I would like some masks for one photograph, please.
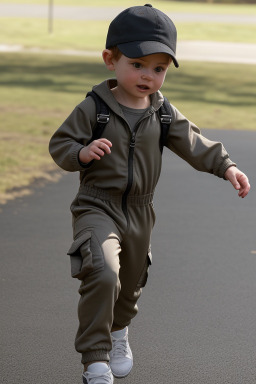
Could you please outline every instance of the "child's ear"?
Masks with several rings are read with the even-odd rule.
[[[102,53],[102,56],[106,66],[108,70],[113,71],[115,70],[115,67],[113,61],[112,55],[112,51],[108,49],[104,49]]]

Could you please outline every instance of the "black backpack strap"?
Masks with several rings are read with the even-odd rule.
[[[172,121],[172,112],[170,104],[167,98],[165,96],[164,98],[164,102],[159,111],[160,113],[161,130],[161,134],[159,144],[161,153],[163,152],[163,148],[166,144],[167,137],[170,125]]]
[[[105,102],[93,91],[87,93],[86,97],[91,96],[94,100],[96,107],[96,115],[97,121],[96,126],[93,131],[93,134],[91,138],[88,142],[87,145],[91,143],[91,142],[100,138],[106,126],[106,125],[109,121],[110,115],[109,108]]]
[[[96,107],[97,123],[92,136],[90,140],[88,141],[87,145],[93,141],[101,137],[106,125],[109,121],[110,113],[109,108],[105,102],[93,91],[87,93],[86,97],[91,96],[94,100]],[[168,99],[164,96],[164,102],[159,111],[160,113],[161,132],[159,145],[161,153],[163,152],[163,148],[166,144],[167,137],[170,125],[172,121],[172,111]]]
[[[87,145],[91,143],[93,141],[99,139],[102,135],[105,128],[108,122],[110,117],[109,108],[105,102],[93,91],[87,93],[86,97],[91,96],[94,100],[96,107],[96,125],[93,131],[92,137],[91,138],[87,143]],[[85,172],[82,174],[80,174],[80,182],[81,184],[85,176]],[[85,169],[89,167],[93,162],[95,160],[93,160],[86,165],[83,165]]]

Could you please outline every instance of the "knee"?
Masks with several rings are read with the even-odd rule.
[[[112,295],[114,293],[117,297],[121,289],[121,286],[118,271],[109,267],[108,265],[105,265],[103,269],[93,272],[87,275],[82,282],[80,287],[79,292],[82,295],[88,292],[94,292],[101,296]]]
[[[101,287],[106,291],[113,291],[113,289],[117,290],[119,292],[121,288],[120,280],[119,277],[119,273],[117,270],[110,268],[108,267],[110,266],[105,266],[104,270],[101,273]]]

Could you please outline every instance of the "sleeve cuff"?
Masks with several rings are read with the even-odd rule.
[[[219,177],[224,178],[222,179],[226,180],[225,176],[224,176],[227,169],[231,167],[231,166],[235,166],[235,167],[237,166],[236,163],[232,162],[229,158],[226,158],[221,165],[218,172],[219,173]]]

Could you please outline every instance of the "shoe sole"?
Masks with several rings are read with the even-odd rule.
[[[131,370],[130,368],[129,372],[124,375],[117,375],[111,370],[114,377],[118,379],[124,378],[128,376],[130,373],[133,367],[131,367]]]

